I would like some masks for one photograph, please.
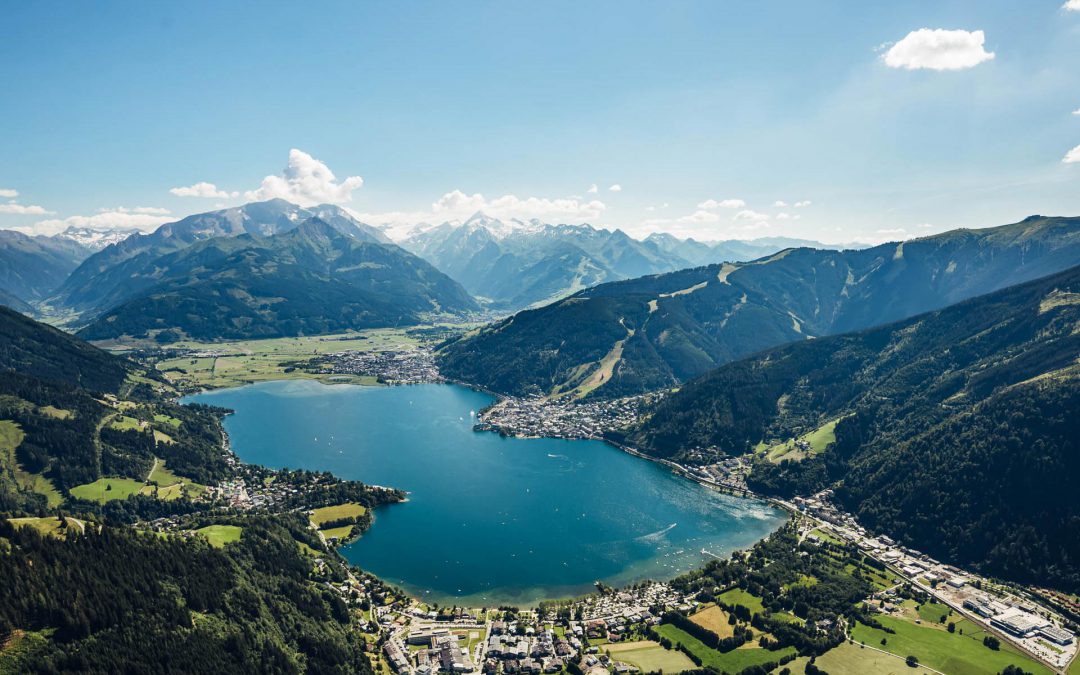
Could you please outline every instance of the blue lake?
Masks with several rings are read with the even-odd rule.
[[[491,402],[490,396],[452,384],[391,387],[330,386],[298,379],[202,393],[187,400],[235,409],[225,422],[235,453],[245,461],[267,466],[328,470],[340,477],[409,490],[409,502],[379,508],[373,527],[359,540],[341,550],[349,561],[425,599],[471,605],[521,604],[588,592],[597,579],[616,586],[647,578],[666,579],[704,563],[711,556],[747,547],[779,527],[787,516],[763,502],[721,494],[674,475],[663,466],[631,456],[601,442],[510,438],[472,431],[473,414]]]

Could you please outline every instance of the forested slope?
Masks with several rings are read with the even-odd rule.
[[[1080,292],[1080,266],[1067,271],[880,328],[788,345],[727,365],[693,381],[659,404],[649,419],[619,439],[662,458],[682,455],[697,448],[714,447],[733,455],[759,451],[750,485],[763,492],[784,495],[809,493],[836,483],[838,498],[865,523],[935,555],[1017,579],[1080,588],[1080,503],[1074,497],[1080,470]],[[767,461],[758,444],[798,436],[836,419],[836,441],[824,452],[799,461]]]

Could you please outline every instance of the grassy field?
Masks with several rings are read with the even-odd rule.
[[[675,650],[666,650],[656,642],[650,641],[638,641],[632,642],[608,644],[605,648],[615,660],[626,662],[635,665],[644,672],[651,672],[662,671],[666,673],[675,673],[695,668],[694,663],[682,652]]]
[[[38,412],[44,415],[58,419],[64,420],[70,418],[72,415],[72,411],[61,409],[48,405],[38,408]]]
[[[762,442],[756,447],[756,451],[766,453],[766,458],[771,462],[777,463],[783,460],[801,460],[818,454],[824,451],[827,446],[835,441],[835,428],[842,417],[827,422],[814,430],[795,439],[769,446]],[[797,446],[797,441],[805,441],[809,446],[809,452],[804,451]]]
[[[153,418],[156,423],[169,425],[175,428],[179,428],[183,421],[168,415],[160,414],[155,414]]]
[[[345,525],[345,526],[323,530],[322,531],[323,535],[328,540],[335,537],[340,540],[348,538],[354,526],[352,525]]]
[[[30,517],[20,518],[11,518],[8,522],[17,527],[31,527],[44,535],[54,535],[58,536],[63,532],[60,521],[57,517],[50,516],[43,518]],[[69,517],[65,517],[67,527],[79,532],[83,531],[85,527],[84,521]]]
[[[925,665],[953,675],[973,675],[998,672],[1013,663],[1036,675],[1050,675],[1050,670],[1020,653],[1003,640],[1000,651],[991,650],[981,643],[985,633],[979,626],[966,620],[957,622],[957,633],[949,633],[939,627],[921,626],[902,619],[882,615],[878,620],[884,625],[895,630],[896,634],[887,634],[883,631],[859,624],[851,631],[855,640],[900,656],[914,655]],[[880,644],[882,637],[888,642],[884,645]],[[962,627],[964,635],[958,633]]]
[[[760,598],[751,594],[748,592],[739,588],[734,588],[716,597],[719,601],[729,605],[742,605],[746,607],[753,613],[764,613],[765,609]]]
[[[73,487],[69,491],[74,498],[104,503],[118,499],[124,499],[141,491],[145,486],[142,481],[126,478],[101,478],[93,482]]]
[[[831,675],[918,675],[929,672],[925,669],[907,667],[904,659],[896,656],[845,642],[845,643],[816,658],[815,665]],[[793,673],[803,673],[810,657],[799,657],[785,666]],[[772,672],[779,672],[779,668]]]
[[[320,527],[323,523],[344,518],[358,517],[362,515],[366,512],[366,508],[360,504],[354,503],[344,503],[342,504],[315,509],[310,517],[311,522]]]
[[[213,547],[222,548],[225,544],[239,541],[243,528],[231,525],[211,525],[194,531],[206,538]]]
[[[950,619],[950,608],[946,605],[933,602],[929,602],[918,606],[917,614],[922,621],[933,624],[946,625]],[[946,620],[943,624],[940,620],[942,616],[946,616]]]
[[[17,462],[15,451],[24,438],[24,433],[14,421],[4,420],[0,423],[0,472],[5,466],[10,468],[15,481],[20,488],[44,495],[50,508],[58,506],[63,502],[63,496],[48,479],[41,475],[24,471]]]
[[[711,649],[699,640],[682,630],[671,624],[663,624],[656,627],[658,633],[675,643],[681,643],[701,659],[704,666],[711,666],[722,672],[736,673],[753,665],[760,665],[770,662],[777,662],[782,657],[790,653],[796,653],[793,647],[772,651],[759,648],[743,648],[724,653]]]
[[[716,605],[712,605],[690,616],[690,619],[695,623],[711,631],[716,634],[721,638],[730,637],[734,634],[734,626],[729,623],[729,615],[722,609]]]
[[[363,331],[333,335],[210,343],[184,341],[168,345],[170,349],[181,349],[207,353],[200,356],[188,356],[160,361],[156,366],[171,381],[188,385],[219,387],[235,386],[246,383],[277,379],[306,378],[326,378],[297,371],[284,372],[289,363],[305,360],[319,355],[344,351],[380,351],[405,349],[417,346],[418,341],[406,334],[405,329],[373,329]],[[112,341],[97,344],[108,349],[123,350],[145,345],[128,341],[120,342]],[[362,384],[375,384],[374,378],[350,377],[345,381]]]
[[[142,428],[140,421],[131,417],[123,415],[118,415],[109,423],[109,427],[121,431],[134,430],[138,430]]]

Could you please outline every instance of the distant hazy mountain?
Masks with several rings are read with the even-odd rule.
[[[108,246],[86,259],[59,288],[55,303],[82,312],[99,312],[132,295],[138,289],[126,288],[132,280],[149,274],[154,260],[161,256],[214,237],[232,237],[244,234],[267,236],[289,231],[305,220],[316,217],[358,241],[389,244],[389,239],[380,231],[357,221],[341,208],[332,205],[304,208],[279,199],[194,215],[176,222],[165,224],[150,234],[135,234]]]
[[[760,455],[749,480],[754,489],[773,495],[810,494],[840,481],[836,496],[866,525],[949,562],[972,564],[990,574],[1072,590],[1080,589],[1080,504],[1073,485],[1080,472],[1080,363],[1080,266],[1066,271],[879,328],[785,345],[727,365],[692,381],[661,402],[641,426],[628,430],[621,440],[648,453],[667,458],[700,447],[717,447],[732,455],[751,453],[760,441],[795,438],[837,419],[834,444],[809,458],[798,452],[790,461]]]
[[[490,302],[492,307],[512,310],[553,301],[597,284],[724,261],[744,261],[768,255],[794,244],[790,242],[772,241],[702,243],[692,240],[681,240],[667,234],[655,234],[640,242],[619,230],[598,229],[588,225],[553,225],[538,221],[498,220],[478,213],[465,222],[418,227],[402,244],[463,284],[471,293]],[[801,243],[826,248],[817,242]]]
[[[43,299],[55,290],[91,251],[70,240],[41,236],[32,237],[13,230],[0,230],[0,290],[26,303],[30,303]]]
[[[749,263],[715,265],[601,285],[545,307],[516,314],[446,348],[441,355],[443,370],[453,377],[507,393],[560,393],[621,395],[674,385],[722,364],[783,343],[859,329],[907,317],[1003,287],[1060,271],[1080,262],[1080,218],[1047,218],[1035,216],[1017,224],[979,230],[959,230],[921,239],[858,250],[835,251],[795,248]]]
[[[247,233],[231,237],[217,236],[153,259],[124,284],[134,290],[78,334],[87,339],[101,339],[171,329],[197,339],[251,338],[326,333],[362,328],[416,324],[422,315],[457,314],[477,309],[476,303],[459,284],[418,257],[397,246],[358,235],[351,228],[336,226],[314,216],[291,228],[268,236]]]

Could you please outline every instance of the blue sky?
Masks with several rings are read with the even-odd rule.
[[[636,235],[660,229],[705,239],[786,235],[831,241],[875,241],[1014,221],[1032,213],[1080,215],[1080,163],[1062,161],[1080,141],[1080,14],[1057,1],[937,2],[751,2],[121,3],[7,3],[0,52],[5,75],[0,102],[0,226],[45,232],[70,224],[151,226],[169,219],[266,195],[339,202],[370,220],[404,222],[460,217],[476,207],[501,215],[619,226]],[[169,191],[200,183],[216,186],[186,191],[213,195],[183,198]],[[962,34],[910,34],[921,29],[967,31]]]

